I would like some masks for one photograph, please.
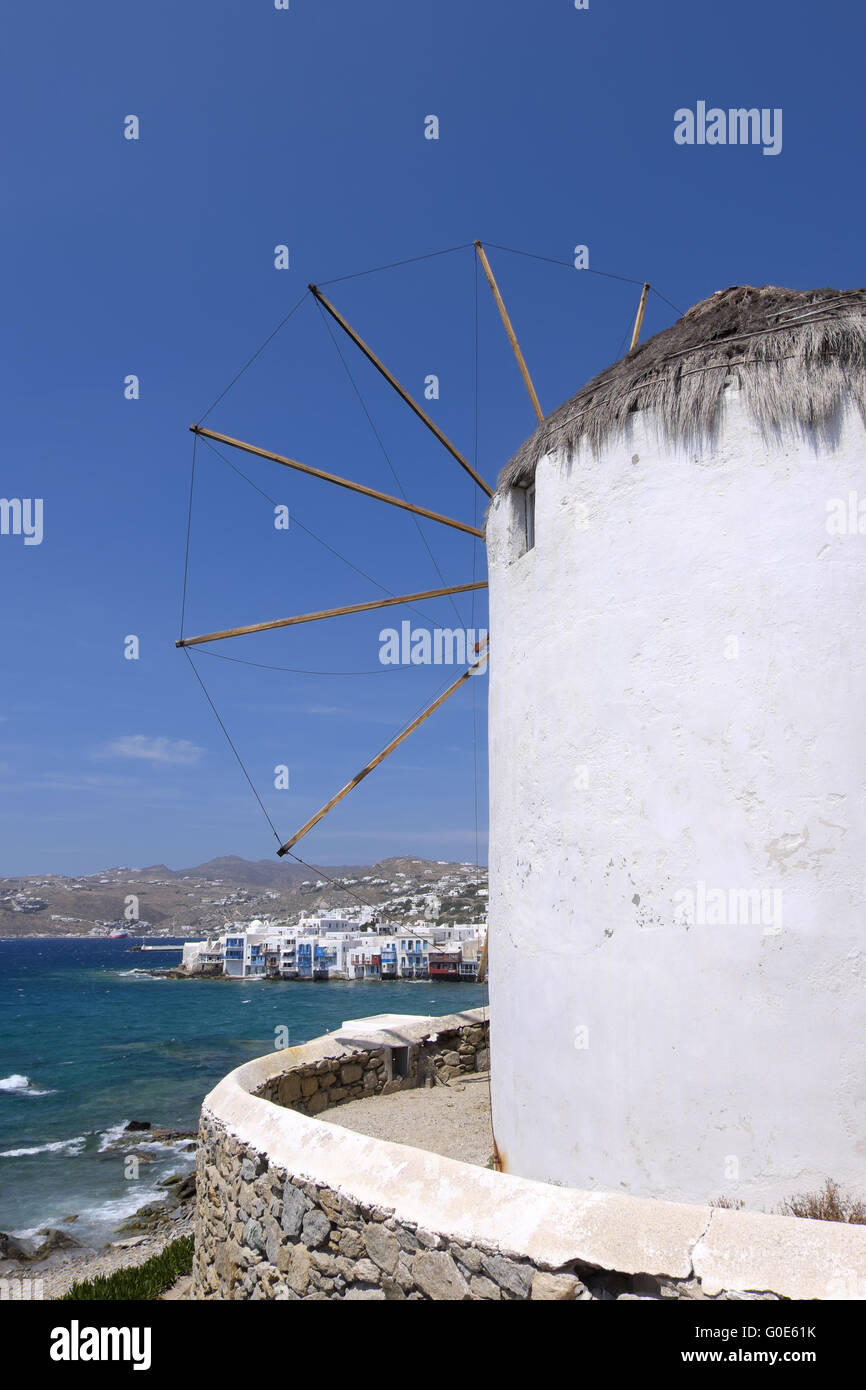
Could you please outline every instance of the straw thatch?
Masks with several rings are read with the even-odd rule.
[[[674,325],[651,338],[588,383],[576,395],[546,418],[501,473],[499,489],[530,483],[540,458],[556,449],[570,458],[579,439],[596,448],[621,431],[634,410],[650,411],[663,438],[698,444],[713,436],[725,387],[737,381],[753,418],[762,430],[771,432],[787,427],[818,429],[830,425],[845,395],[852,396],[866,422],[866,289],[802,291],[767,286],[758,288],[738,286],[720,291],[694,306]]]

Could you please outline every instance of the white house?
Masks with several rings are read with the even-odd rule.
[[[399,978],[426,978],[428,973],[429,955],[431,943],[429,935],[420,931],[408,930],[399,935],[397,942],[398,957],[397,958],[398,974]]]
[[[224,961],[224,946],[220,937],[210,940],[186,942],[183,947],[182,954],[182,968],[186,970],[191,974],[201,973],[206,969],[222,968]]]

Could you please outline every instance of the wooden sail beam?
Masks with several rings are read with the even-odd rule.
[[[480,538],[484,540],[484,531],[468,524],[445,516],[363,485],[234,438],[212,431],[198,425],[190,425],[191,432],[277,463],[386,503]]]
[[[450,441],[429,416],[414,400],[367,344],[361,338],[336,308],[321,292],[316,285],[311,283],[309,288],[314,297],[331,316],[385,379],[483,491],[489,498],[493,496],[492,489],[454,445]]]
[[[223,630],[176,641],[175,647],[186,647],[208,642],[346,615],[350,615],[391,606],[405,604],[487,588],[487,581],[480,581],[457,586],[445,587],[412,594],[398,596],[299,615],[281,619]]]
[[[647,299],[650,288],[650,284],[646,281],[643,285],[630,344],[629,351],[634,350],[638,343],[640,335]]]
[[[480,241],[474,241],[475,249],[493,294],[504,327],[522,375],[525,384],[539,422],[545,418],[514,330],[485,251]]]
[[[428,718],[487,660],[486,640],[482,654],[474,664],[468,668],[430,705],[339,791],[283,845],[276,851],[279,857],[285,856],[298,841],[302,838],[352,790],[378,766],[383,762],[385,758],[405,741],[415,729]]]

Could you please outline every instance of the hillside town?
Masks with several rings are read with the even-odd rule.
[[[402,979],[422,980],[477,981],[487,927],[483,922],[449,925],[417,921],[410,925],[372,923],[367,909],[352,915],[342,910],[326,910],[302,918],[294,925],[255,919],[245,924],[236,923],[211,940],[187,942],[183,948],[181,971],[189,975],[217,975],[244,980],[268,978],[315,981],[344,980],[380,981]]]
[[[369,925],[367,907],[376,907],[381,920],[393,923],[395,932],[432,921],[462,926],[486,915],[487,869],[482,865],[397,857],[362,866],[329,866],[311,874],[299,866],[227,856],[195,867],[173,870],[163,865],[111,868],[86,876],[37,875],[0,879],[0,937],[39,936],[137,937],[142,938],[216,936],[234,919],[297,922],[302,915],[326,912],[332,907],[360,908],[360,925]]]

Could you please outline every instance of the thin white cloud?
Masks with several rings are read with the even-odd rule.
[[[156,737],[148,737],[142,734],[125,736],[109,744],[105,751],[110,755],[127,759],[144,760],[153,763],[180,765],[189,765],[198,762],[204,750],[185,739],[174,740],[164,736]]]

